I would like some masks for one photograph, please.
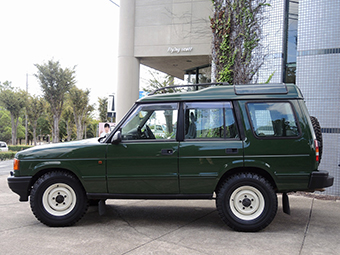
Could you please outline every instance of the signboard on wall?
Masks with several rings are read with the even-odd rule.
[[[170,54],[174,54],[176,53],[178,54],[182,52],[192,52],[193,48],[194,47],[168,47],[167,53],[168,51]]]
[[[104,131],[104,128],[105,122],[104,122],[103,122],[99,123],[98,134],[99,138],[100,136]],[[116,124],[117,123],[114,123],[106,122],[107,123],[110,125],[110,132],[115,128]]]

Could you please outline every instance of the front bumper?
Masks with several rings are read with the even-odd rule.
[[[334,181],[334,177],[333,176],[329,176],[329,173],[326,171],[313,171],[311,174],[309,183],[308,188],[312,190],[325,188],[328,187],[332,186]]]
[[[31,176],[17,177],[11,176],[7,178],[8,185],[11,190],[15,193],[19,195],[19,201],[28,201],[28,198],[30,190],[30,186],[32,177]]]

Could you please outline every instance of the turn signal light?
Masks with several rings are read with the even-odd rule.
[[[316,160],[318,163],[320,159],[319,149],[319,145],[317,140],[314,140],[315,146]]]
[[[20,164],[20,160],[19,160],[15,158],[13,162],[13,169],[16,171],[20,170],[19,169]]]

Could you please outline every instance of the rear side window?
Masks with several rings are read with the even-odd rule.
[[[298,126],[291,104],[287,102],[273,102],[269,103],[248,103],[247,105],[252,125],[253,131],[257,137],[277,137],[281,138],[288,137],[294,137],[299,136],[299,130]]]
[[[236,138],[238,133],[232,108],[232,104],[229,102],[212,102],[206,103],[207,102],[202,102],[198,103],[186,103],[185,108],[185,139],[217,139]]]

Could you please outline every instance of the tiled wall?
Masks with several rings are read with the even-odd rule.
[[[298,50],[297,65],[297,77],[296,81],[301,90],[304,95],[310,114],[317,117],[323,129],[324,149],[322,161],[319,169],[328,171],[335,177],[335,181],[334,185],[326,190],[326,194],[340,196],[340,158],[339,154],[340,140],[340,135],[339,131],[340,125],[339,109],[340,105],[340,51],[338,50],[340,47],[340,1],[304,0],[299,2]]]
[[[278,83],[282,82],[282,63],[283,59],[284,29],[284,25],[285,1],[279,0],[271,0],[271,6],[266,8],[265,14],[268,18],[266,22],[263,27],[263,31],[264,39],[261,41],[266,48],[266,56],[264,64],[261,68],[259,74],[259,78],[258,82],[261,83],[266,82],[270,75],[275,72],[270,82],[273,83]]]

